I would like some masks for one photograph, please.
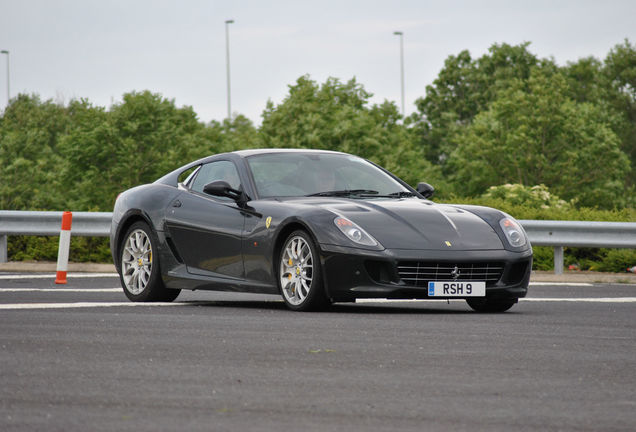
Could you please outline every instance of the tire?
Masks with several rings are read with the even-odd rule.
[[[516,299],[497,299],[477,298],[472,299],[465,299],[468,304],[474,311],[482,313],[500,313],[508,310],[519,301]]]
[[[297,311],[304,311],[317,310],[326,307],[329,303],[324,290],[319,253],[312,239],[305,231],[298,230],[291,233],[285,241],[278,260],[278,283],[280,292],[288,308]]]
[[[167,289],[161,279],[159,257],[157,251],[158,239],[146,223],[139,221],[130,226],[123,238],[120,248],[119,270],[121,285],[126,296],[133,302],[171,302],[179,295],[180,289]]]

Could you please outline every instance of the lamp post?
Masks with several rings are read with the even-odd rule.
[[[404,72],[404,62],[403,39],[403,32],[399,31],[395,31],[393,35],[398,35],[400,39],[400,56],[401,78],[401,98],[402,116],[405,117],[405,101]]]
[[[227,83],[227,117],[230,122],[231,120],[231,101],[230,78],[230,59],[229,36],[229,24],[234,23],[234,20],[225,20],[226,40],[226,61]]]
[[[6,54],[7,58],[7,106],[9,105],[10,97],[10,79],[9,74],[10,70],[9,61],[9,51],[7,50],[1,50],[0,53],[2,54]]]

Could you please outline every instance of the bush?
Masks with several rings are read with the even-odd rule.
[[[559,220],[582,221],[600,221],[631,222],[636,221],[636,209],[632,208],[626,208],[618,210],[601,210],[593,208],[581,208],[577,209],[569,207],[561,208],[543,208],[526,204],[520,205],[516,205],[502,198],[481,197],[475,198],[463,198],[454,196],[449,199],[443,201],[448,203],[478,205],[496,208],[509,214],[517,219],[540,220]]]
[[[601,250],[604,255],[603,260],[599,262],[597,266],[591,269],[604,272],[624,272],[628,269],[636,265],[636,249],[603,249]]]
[[[551,271],[554,267],[553,248],[545,246],[533,246],[533,270]]]
[[[519,184],[507,184],[499,186],[491,186],[481,197],[486,200],[493,199],[503,200],[511,205],[518,206],[524,206],[545,209],[553,209],[568,210],[572,208],[570,204],[551,193],[545,185],[526,186]]]
[[[8,239],[8,257],[9,261],[57,261],[59,245],[59,237],[47,236],[10,236]],[[108,238],[98,237],[77,237],[71,237],[70,248],[69,261],[74,262],[93,262],[112,263],[110,248]]]

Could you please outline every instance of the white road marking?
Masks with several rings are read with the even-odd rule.
[[[97,288],[93,289],[59,288],[0,288],[0,292],[74,292],[85,293],[102,292],[100,293],[109,292],[123,292],[122,288]]]
[[[9,280],[32,279],[55,279],[56,275],[53,273],[49,274],[31,274],[9,275],[0,275],[0,280]],[[118,273],[71,273],[67,274],[67,278],[94,278],[115,277],[119,277]]]
[[[530,286],[594,286],[594,284],[590,283],[580,283],[560,282],[530,282]]]
[[[632,303],[636,302],[636,297],[600,297],[596,298],[523,298],[519,301],[540,302],[580,302],[603,303]]]
[[[412,303],[418,302],[426,303],[424,302],[436,303],[445,302],[448,300],[444,299],[433,300],[429,299],[381,299],[359,298],[355,300],[355,303],[392,303],[397,302],[401,303],[405,302]],[[450,302],[464,302],[464,299],[449,299]]]
[[[610,303],[632,303],[636,302],[636,297],[600,297],[598,298],[520,298],[519,301],[542,302],[587,302]],[[439,299],[435,300],[429,299],[409,299],[405,300],[399,299],[357,299],[355,303],[382,303],[405,302],[411,303],[412,302],[426,302],[435,303],[446,302],[448,299]],[[450,302],[464,302],[464,299],[449,299]]]
[[[148,306],[152,306],[156,307],[161,306],[182,306],[195,305],[198,303],[178,303],[180,302],[168,303],[163,302],[151,303],[117,302],[78,302],[76,303],[32,303],[10,304],[0,304],[0,310],[13,310],[36,309],[54,309],[77,308],[92,308],[115,307],[127,307]]]

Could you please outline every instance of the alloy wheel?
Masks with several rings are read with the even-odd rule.
[[[149,236],[142,229],[136,229],[130,233],[124,245],[122,256],[122,274],[124,283],[127,290],[134,295],[139,295],[145,290],[150,280],[152,269],[152,247]]]
[[[313,276],[313,257],[310,246],[304,238],[300,236],[294,236],[288,240],[281,255],[280,270],[279,275],[283,294],[288,302],[293,305],[299,305],[304,302],[311,292]]]

